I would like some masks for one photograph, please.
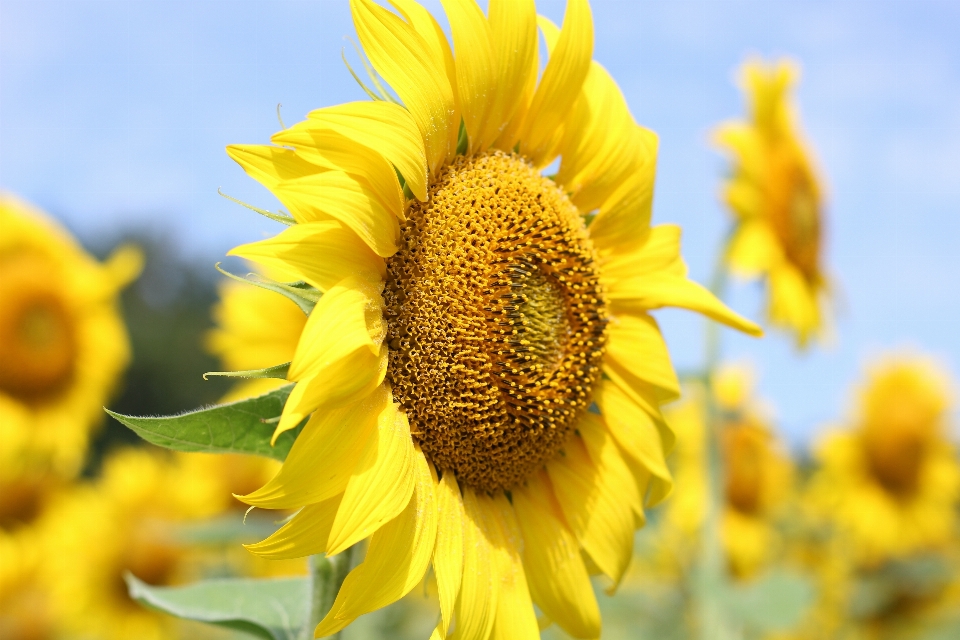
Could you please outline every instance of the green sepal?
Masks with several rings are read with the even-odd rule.
[[[465,121],[461,118],[458,135],[458,140],[456,150],[456,155],[465,155],[468,149],[469,142],[468,135],[465,125]]]
[[[146,584],[128,572],[125,577],[130,597],[143,605],[183,619],[198,621],[225,628],[244,632],[264,640],[290,640],[298,637],[301,627],[307,622],[309,583],[307,578],[262,579],[238,578],[213,579],[177,587],[157,587]]]
[[[275,428],[275,424],[288,397],[295,385],[288,384],[261,396],[172,416],[158,417],[139,417],[122,415],[106,409],[107,413],[132,430],[145,440],[161,447],[184,452],[235,453],[258,455],[283,461],[305,422],[293,429],[280,434],[274,447],[270,444]]]
[[[287,362],[282,364],[260,369],[239,371],[215,372],[207,372],[202,375],[205,380],[210,376],[219,377],[227,377],[251,379],[286,379],[288,374],[291,362]]]
[[[281,212],[275,213],[252,206],[222,192],[222,190],[218,189],[218,194],[231,201],[272,220],[290,226],[297,224],[296,220],[291,216]],[[278,119],[280,119],[279,104],[278,105]],[[280,121],[282,127],[282,118]]]
[[[287,283],[276,282],[259,274],[251,273],[245,278],[228,272],[221,268],[219,261],[214,266],[220,273],[232,279],[266,289],[284,296],[294,302],[304,313],[308,315],[322,296],[321,292],[307,283],[302,281]]]

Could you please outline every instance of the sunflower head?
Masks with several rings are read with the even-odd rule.
[[[799,131],[798,118],[791,97],[791,92],[799,74],[797,65],[789,61],[766,63],[760,60],[748,60],[741,69],[741,80],[747,96],[749,117],[746,121],[725,123],[714,132],[717,143],[732,154],[732,170],[723,192],[725,202],[735,217],[736,225],[727,249],[728,262],[734,271],[750,277],[766,277],[768,286],[768,313],[772,322],[794,332],[801,347],[821,329],[823,294],[827,283],[822,262],[824,221],[822,188],[808,148]]]
[[[115,303],[118,291],[138,274],[142,260],[139,250],[129,247],[120,248],[105,264],[96,263],[67,233],[30,206],[10,196],[0,195],[0,334],[0,432],[13,465],[22,468],[50,467],[57,473],[74,474],[83,455],[88,431],[101,420],[101,409],[129,357],[127,337]]]
[[[944,435],[944,421],[949,405],[949,391],[944,377],[933,366],[921,361],[909,362],[895,362],[875,370],[861,396],[860,435],[869,468],[878,483],[893,495],[912,495],[918,488],[926,458]]]
[[[250,550],[274,558],[339,552],[369,537],[366,561],[349,576],[317,635],[333,634],[359,616],[403,597],[433,565],[442,613],[438,636],[534,638],[538,633],[532,602],[575,637],[597,637],[601,630],[587,565],[618,583],[629,563],[634,529],[644,520],[644,506],[666,498],[672,483],[664,458],[674,441],[658,407],[679,395],[679,385],[652,310],[667,306],[687,307],[751,333],[760,332],[686,277],[677,226],[650,227],[657,136],[635,122],[614,80],[593,58],[592,16],[587,0],[570,0],[561,29],[537,14],[532,0],[491,0],[486,14],[474,0],[445,0],[453,47],[432,15],[413,0],[392,0],[396,13],[368,0],[351,0],[354,24],[373,73],[369,101],[322,108],[271,138],[276,146],[234,145],[227,152],[286,205],[294,224],[274,238],[236,248],[231,253],[289,273],[322,293],[301,332],[287,377],[297,383],[284,408],[277,434],[307,421],[277,476],[242,500],[260,507],[301,509],[288,525]],[[550,56],[540,74],[538,24]],[[547,177],[544,169],[559,158],[557,174]]]

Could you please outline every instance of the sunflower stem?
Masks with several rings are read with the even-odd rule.
[[[310,597],[309,607],[310,611],[309,618],[300,635],[300,640],[308,640],[314,638],[314,630],[319,623],[331,609],[346,576],[350,572],[353,548],[351,547],[340,553],[330,558],[317,554],[309,557]],[[338,632],[331,637],[335,640],[339,640],[342,635]]]

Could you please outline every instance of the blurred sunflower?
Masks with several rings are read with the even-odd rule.
[[[749,102],[749,120],[721,124],[714,134],[716,142],[733,155],[733,168],[722,197],[736,219],[725,257],[733,271],[746,277],[766,277],[768,315],[771,322],[794,333],[799,346],[804,347],[812,337],[822,332],[828,283],[823,266],[823,190],[808,148],[799,131],[797,113],[789,95],[799,74],[796,64],[785,61],[767,64],[759,60],[749,60],[741,68],[741,77]]]
[[[947,439],[947,417],[951,399],[949,378],[930,361],[916,356],[893,356],[872,366],[867,381],[858,398],[858,409],[851,430],[829,432],[816,452],[821,466],[811,483],[811,500],[851,538],[851,552],[861,565],[874,566],[886,560],[940,548],[956,536],[955,510],[960,494],[960,467],[954,446]]]
[[[146,608],[129,598],[124,576],[127,572],[152,585],[172,585],[195,579],[203,550],[189,547],[178,535],[178,526],[190,520],[214,515],[219,509],[211,497],[216,495],[203,477],[165,454],[145,449],[125,449],[114,453],[105,460],[101,477],[94,484],[77,484],[53,503],[41,523],[44,542],[44,565],[61,636],[109,640],[155,640],[176,637],[177,621],[163,614]]]
[[[720,413],[719,436],[725,482],[721,518],[721,535],[730,571],[737,577],[746,578],[753,575],[768,562],[781,544],[775,521],[792,491],[793,469],[789,457],[777,442],[764,411],[754,396],[749,369],[741,366],[727,366],[719,369],[714,377],[715,401]],[[708,486],[704,392],[694,388],[689,398],[664,413],[668,423],[677,434],[677,451],[673,466],[677,495],[665,507],[663,535],[672,555],[680,556],[682,565],[689,565],[691,556],[699,552],[700,531],[705,517]]]
[[[226,371],[239,371],[256,370],[292,360],[301,333],[307,317],[295,303],[262,288],[235,281],[227,281],[220,288],[220,299],[212,311],[217,326],[206,335],[206,346],[208,351],[219,358]],[[264,394],[287,382],[275,379],[249,379],[237,384],[221,401],[228,402]],[[264,274],[275,280],[284,278],[284,274],[262,269]]]
[[[655,135],[635,123],[615,82],[592,57],[593,25],[587,0],[569,0],[562,29],[539,17],[550,55],[538,84],[537,21],[533,0],[491,0],[487,16],[473,0],[444,1],[453,36],[452,51],[435,19],[414,0],[393,0],[400,16],[368,0],[351,1],[354,22],[367,58],[403,102],[368,89],[374,100],[320,109],[271,138],[277,146],[231,145],[229,154],[288,207],[296,224],[274,238],[236,248],[231,253],[292,274],[323,292],[303,329],[288,375],[297,384],[284,409],[277,434],[310,417],[276,478],[242,499],[261,508],[302,508],[288,524],[250,550],[270,558],[339,553],[369,537],[365,560],[348,575],[329,614],[314,631],[319,637],[335,633],[359,616],[395,601],[411,590],[433,565],[442,615],[434,636],[539,638],[533,603],[574,637],[597,638],[601,622],[588,571],[603,573],[615,588],[630,561],[634,529],[644,521],[644,505],[665,498],[671,483],[664,459],[674,440],[659,411],[660,403],[678,397],[679,386],[657,324],[648,311],[669,305],[688,308],[757,335],[759,328],[731,312],[705,289],[686,278],[677,226],[650,227],[657,144]],[[559,170],[551,179],[541,173],[560,156]]]
[[[68,233],[36,209],[10,195],[0,195],[0,407],[0,487],[23,482],[23,478],[49,472],[66,477],[76,474],[84,458],[91,429],[102,421],[102,409],[130,357],[127,333],[117,306],[118,291],[138,275],[143,261],[138,249],[122,246],[102,265],[82,249]],[[21,507],[32,508],[31,500],[15,500]],[[20,495],[20,491],[4,488],[2,492]],[[11,507],[11,500],[4,499],[3,508]]]

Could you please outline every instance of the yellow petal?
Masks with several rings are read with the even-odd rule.
[[[520,554],[523,547],[522,535],[512,506],[502,492],[496,492],[493,497],[483,496],[477,498],[485,519],[487,531],[491,534],[491,543],[499,579],[496,617],[491,637],[496,640],[536,640],[540,639],[539,628],[530,595]]]
[[[607,469],[596,464],[591,458],[582,439],[575,436],[570,438],[564,449],[564,455],[555,458],[547,463],[547,471],[567,521],[580,544],[601,571],[617,585],[627,569],[632,554],[635,517],[630,505],[622,496],[622,487],[618,486]]]
[[[455,611],[456,628],[450,637],[455,640],[487,640],[490,636],[495,621],[499,594],[499,581],[494,552],[477,497],[473,490],[468,487],[463,487],[463,501],[465,513],[463,532],[463,574],[460,592]]]
[[[444,474],[437,489],[438,528],[436,546],[434,550],[433,566],[436,577],[441,613],[441,621],[440,625],[441,637],[446,637],[449,630],[460,589],[463,572],[464,552],[464,535],[463,531],[465,514],[459,486],[453,473],[448,472]]]
[[[321,406],[328,410],[347,403],[356,402],[373,392],[385,379],[388,362],[388,346],[382,343],[376,356],[365,348],[359,348],[317,371],[308,373],[300,379],[288,398],[273,438],[274,443],[279,434],[296,427],[303,420]]]
[[[666,224],[653,227],[644,242],[634,251],[614,254],[604,257],[602,265],[602,277],[609,287],[614,288],[618,281],[643,276],[650,273],[661,272],[679,276],[686,276],[687,268],[680,255],[681,237],[681,229],[678,225]]]
[[[347,483],[341,505],[329,536],[328,553],[332,555],[342,551],[370,535],[405,509],[410,500],[417,479],[415,463],[415,451],[406,414],[396,409],[400,405],[390,404],[378,418],[375,445],[366,450],[357,470]]]
[[[363,453],[376,441],[378,417],[387,410],[391,400],[387,385],[382,385],[373,393],[356,403],[315,413],[295,441],[284,463],[274,478],[261,488],[240,499],[253,506],[275,509],[288,509],[310,504],[341,494],[345,489],[350,478],[358,469]]]
[[[275,144],[293,147],[299,155],[323,170],[343,171],[365,182],[378,197],[384,208],[397,216],[403,211],[404,199],[394,168],[381,153],[331,129],[318,120],[308,119],[273,135],[272,140]]]
[[[270,268],[277,268],[289,273],[324,292],[351,275],[376,283],[384,277],[386,272],[384,260],[378,256],[354,233],[339,222],[329,221],[304,223],[292,226],[272,238],[235,247],[227,254],[245,258]]]
[[[326,542],[340,502],[341,494],[315,504],[310,504],[299,511],[290,521],[269,537],[259,543],[244,545],[247,550],[259,556],[274,559],[292,559],[326,552]]]
[[[389,257],[398,250],[399,228],[396,215],[397,211],[387,209],[377,194],[367,182],[343,171],[324,171],[318,173],[278,183],[274,191],[291,209],[292,214],[300,223],[331,217],[339,221],[356,233],[378,256]]]
[[[660,391],[659,395],[661,402],[668,402],[680,398],[680,386],[671,362],[669,352],[655,320],[647,314],[620,314],[612,318],[608,328],[609,342],[607,348],[606,357],[613,359],[622,367],[638,378],[654,386]]]
[[[603,418],[596,414],[588,412],[577,424],[577,431],[581,436],[591,458],[597,467],[604,470],[605,475],[609,477],[611,486],[620,487],[621,499],[628,502],[636,517],[636,526],[641,526],[646,520],[643,501],[639,490],[639,486],[630,469],[625,461],[615,440],[611,435]]]
[[[651,151],[644,146],[640,129],[633,120],[621,91],[609,73],[594,60],[565,130],[561,148],[562,160],[556,180],[571,194],[571,200],[583,212],[592,211],[601,205],[631,173],[652,159],[644,155]]]
[[[324,294],[307,319],[288,373],[288,379],[300,382],[288,398],[274,437],[286,430],[294,427],[323,403],[346,403],[364,396],[380,384],[385,373],[386,347],[383,342],[386,330],[382,316],[382,299],[377,288],[367,282],[351,277],[337,284]]]
[[[633,250],[645,240],[649,234],[655,178],[658,141],[655,133],[637,126],[633,131],[632,150],[628,160],[630,167],[619,184],[603,181],[594,193],[601,195],[612,189],[612,193],[604,200],[596,217],[589,227],[591,238],[602,252],[621,252]]]
[[[601,630],[600,613],[587,570],[583,562],[577,541],[564,519],[562,510],[544,473],[538,472],[528,479],[526,486],[514,489],[512,493],[514,505],[524,542],[523,560],[532,598],[544,613],[575,638],[599,638]]]
[[[627,311],[634,310],[643,311],[667,307],[679,307],[698,312],[714,320],[754,336],[762,336],[763,332],[759,326],[734,312],[714,296],[709,290],[690,280],[667,273],[652,273],[642,277],[626,279],[619,282],[608,294],[615,307]]]
[[[469,143],[468,154],[480,150],[486,128],[490,126],[489,117],[495,96],[499,91],[496,82],[497,65],[491,43],[489,24],[475,0],[441,0],[449,20],[453,37],[456,66],[458,103],[468,135]]]
[[[420,131],[426,153],[427,164],[431,172],[435,172],[455,150],[449,146],[451,141],[449,116],[455,107],[454,95],[444,69],[438,65],[428,45],[413,26],[370,0],[350,0],[355,27],[365,52],[376,70],[391,86],[409,110]]]
[[[415,488],[412,496],[401,513],[381,527],[371,538],[364,561],[347,576],[330,611],[315,629],[315,637],[323,637],[337,632],[361,615],[384,607],[400,599],[420,583],[428,568],[433,551],[437,532],[436,478],[421,451],[417,448],[413,453],[411,474]]]
[[[488,9],[491,40],[497,72],[493,102],[488,119],[489,123],[479,148],[485,149],[496,140],[515,117],[522,119],[535,86],[537,73],[537,32],[535,3],[531,0],[491,0]],[[522,99],[528,86],[532,88],[526,100]]]
[[[420,200],[426,200],[427,176],[427,165],[422,134],[417,122],[408,110],[396,104],[383,102],[359,102],[347,103],[316,110],[307,115],[322,128],[336,133],[378,152],[400,172],[414,195]]]
[[[525,118],[524,131],[521,135],[521,152],[538,166],[545,166],[551,162],[552,144],[578,97],[590,66],[593,49],[593,29],[592,14],[587,0],[568,0],[560,36],[546,66]]]
[[[727,249],[727,259],[733,271],[740,275],[751,277],[758,277],[767,272],[783,260],[782,248],[768,222],[760,220],[743,221],[736,230]]]
[[[293,150],[269,145],[245,145],[235,144],[226,147],[228,155],[242,167],[246,173],[271,190],[280,182],[320,172],[323,168],[305,160]]]

